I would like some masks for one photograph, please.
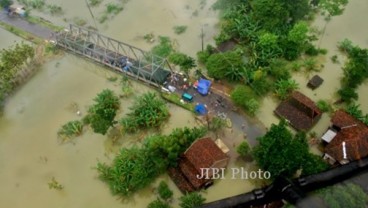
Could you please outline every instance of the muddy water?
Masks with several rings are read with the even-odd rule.
[[[333,104],[337,99],[336,92],[340,87],[340,78],[343,76],[341,68],[344,62],[344,56],[338,52],[336,44],[346,38],[350,39],[354,43],[364,48],[368,48],[368,38],[366,34],[368,33],[368,23],[366,20],[366,12],[368,8],[368,1],[364,0],[354,0],[349,2],[342,16],[333,17],[331,21],[326,22],[323,17],[317,17],[313,25],[322,31],[325,30],[324,34],[321,34],[320,39],[317,43],[320,47],[328,50],[328,52],[325,59],[321,58],[319,60],[324,66],[323,70],[318,73],[324,80],[324,82],[320,87],[313,91],[306,87],[307,81],[316,73],[307,74],[301,73],[297,73],[292,76],[299,83],[300,91],[315,101],[322,99],[326,100]],[[278,101],[271,98],[265,98],[260,112],[258,115],[261,121],[267,126],[278,121],[278,119],[274,116],[273,111],[278,106]],[[368,87],[368,83],[367,81],[358,88],[359,98],[358,102],[365,113],[368,113],[368,99],[367,95]],[[329,117],[326,113],[315,127],[310,131],[315,131],[320,137],[329,125]],[[340,64],[335,64],[331,62],[330,57],[334,55],[338,55]]]
[[[170,36],[174,41],[177,49],[194,57],[196,52],[201,50],[201,29],[203,25],[204,41],[204,45],[214,43],[213,38],[217,31],[216,26],[218,21],[217,14],[211,8],[212,4],[217,0],[206,0],[202,1],[194,0],[175,1],[165,0],[157,0],[153,1],[141,0],[129,0],[124,5],[124,10],[114,17],[102,24],[99,23],[98,18],[102,16],[105,6],[109,2],[118,2],[104,0],[99,7],[92,7],[93,16],[97,19],[97,28],[103,34],[143,49],[148,51],[153,45],[146,42],[142,37],[149,33],[153,33],[157,39],[158,36]],[[34,15],[41,16],[58,25],[67,26],[76,17],[86,20],[88,25],[95,26],[92,18],[84,1],[64,0],[66,1],[48,0],[49,4],[54,4],[59,5],[65,10],[65,14],[60,17],[53,17],[49,15],[35,11],[32,11]],[[182,35],[176,35],[172,27],[181,25],[187,26],[187,30]],[[202,7],[201,2],[205,2]]]
[[[22,39],[7,31],[0,27],[0,34],[1,38],[0,39],[0,48],[8,48],[8,47],[13,45],[17,42],[21,42],[22,40]]]

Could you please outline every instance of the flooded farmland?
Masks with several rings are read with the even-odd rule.
[[[10,98],[5,109],[4,115],[0,120],[0,181],[2,185],[0,192],[1,207],[66,207],[70,208],[91,207],[133,207],[142,208],[157,197],[152,192],[160,180],[166,180],[174,193],[174,207],[178,207],[177,199],[181,194],[166,174],[157,179],[155,183],[126,200],[111,195],[107,185],[97,178],[97,171],[93,169],[98,161],[110,162],[119,147],[132,145],[137,141],[122,137],[120,145],[115,145],[105,136],[95,134],[89,129],[73,143],[60,144],[56,137],[56,132],[63,123],[80,117],[68,109],[72,103],[77,103],[83,114],[91,103],[94,96],[103,89],[108,88],[120,93],[119,85],[106,79],[116,74],[76,56],[67,54],[63,57],[47,62],[33,78]],[[176,47],[182,52],[194,57],[196,52],[201,49],[201,30],[203,26],[205,44],[213,43],[212,37],[217,33],[217,15],[210,7],[214,1],[207,0],[201,9],[200,1],[194,0],[180,1],[158,0],[154,1],[130,0],[124,5],[124,10],[106,23],[97,23],[97,29],[105,35],[138,47],[147,50],[153,45],[143,39],[144,35],[150,33],[171,37],[177,43]],[[315,91],[305,88],[308,77],[303,74],[295,74],[294,78],[300,83],[300,90],[314,100],[322,99],[335,100],[334,93],[339,86],[339,80],[342,75],[341,66],[330,61],[329,57],[337,53],[336,43],[346,37],[363,47],[368,47],[367,30],[368,26],[364,19],[368,4],[366,0],[355,0],[350,2],[342,16],[335,17],[328,23],[320,47],[328,49],[323,71],[319,74],[325,79],[324,84]],[[249,180],[230,180],[229,171],[225,180],[216,181],[215,186],[202,193],[208,202],[253,190],[260,182]],[[94,25],[84,1],[64,1],[48,0],[49,3],[58,4],[64,8],[66,13],[61,17],[53,17],[43,14],[39,15],[59,25],[67,25],[63,19],[78,17],[86,20],[88,25]],[[174,127],[195,126],[195,121],[191,113],[174,105],[169,105],[171,118],[162,131],[168,134]],[[257,116],[266,126],[279,121],[273,114],[278,101],[268,97],[263,100],[263,106]],[[226,129],[226,136],[222,134],[224,142],[232,148],[243,140],[243,133],[239,128],[232,131]],[[358,89],[360,97],[359,102],[364,112],[368,114],[368,99],[365,95],[368,87],[367,82]],[[0,29],[1,36],[0,47],[5,48],[20,39]],[[243,166],[249,170],[255,169],[254,165],[240,161],[233,152],[229,168]],[[321,134],[329,124],[329,116],[325,115],[313,130]],[[61,191],[49,189],[48,184],[53,178],[66,188]],[[139,83],[133,83],[137,94],[153,90]],[[180,35],[174,34],[173,27],[179,25],[188,25],[187,31]],[[122,100],[120,116],[127,111],[132,99]],[[322,30],[326,23],[322,18],[318,18],[314,24]],[[93,8],[97,18],[103,12],[103,8]],[[343,57],[339,56],[342,63]]]

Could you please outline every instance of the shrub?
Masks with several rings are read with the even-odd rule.
[[[130,111],[125,118],[120,121],[123,126],[125,131],[130,132],[135,132],[139,129],[145,128],[158,127],[166,120],[167,120],[169,116],[169,112],[167,107],[164,101],[158,98],[155,93],[150,93],[150,92],[142,95],[136,98],[134,102],[132,107],[130,107]]]
[[[249,144],[245,141],[242,141],[238,146],[236,149],[237,153],[242,157],[244,157],[248,156],[250,152],[250,148]]]
[[[251,115],[254,116],[260,106],[253,91],[248,87],[240,85],[233,90],[231,94],[231,98],[234,102],[236,104],[240,106],[245,110]]]
[[[171,208],[171,206],[165,202],[164,202],[159,199],[157,199],[153,201],[146,207],[149,208]]]
[[[173,27],[174,31],[177,35],[179,35],[185,32],[187,28],[187,26],[183,25],[181,26],[175,26]]]
[[[330,105],[327,101],[323,100],[318,100],[316,104],[319,109],[323,112],[330,112],[332,109]]]
[[[180,202],[180,207],[183,208],[195,208],[199,207],[204,204],[205,199],[199,193],[195,192],[191,192],[191,193],[185,195],[179,198]]]
[[[158,187],[158,191],[159,195],[163,200],[167,200],[171,198],[172,198],[173,194],[173,193],[169,188],[166,182],[162,181],[161,181]]]
[[[59,131],[58,130],[57,135],[63,139],[70,139],[74,137],[78,136],[82,133],[83,129],[83,125],[81,121],[75,120],[76,121],[71,121],[63,125]]]

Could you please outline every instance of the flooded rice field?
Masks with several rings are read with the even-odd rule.
[[[7,31],[0,27],[0,32],[1,36],[0,41],[0,49],[7,48],[13,45],[17,42],[21,42],[22,40],[22,39]]]

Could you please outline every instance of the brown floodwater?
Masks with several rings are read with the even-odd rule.
[[[95,134],[89,129],[72,143],[60,144],[57,139],[56,133],[60,126],[68,121],[80,118],[69,108],[73,103],[77,104],[83,114],[92,102],[92,98],[105,87],[119,93],[119,87],[117,83],[107,81],[108,77],[115,76],[115,74],[93,63],[72,55],[66,55],[60,58],[47,62],[37,74],[11,97],[7,103],[4,115],[0,120],[0,163],[2,167],[0,174],[0,181],[2,185],[0,192],[0,199],[2,206],[7,207],[108,207],[146,207],[148,203],[157,197],[152,191],[161,179],[167,181],[174,193],[173,207],[179,207],[177,198],[181,196],[180,192],[166,174],[162,175],[150,186],[140,191],[128,199],[124,200],[112,195],[106,185],[98,179],[97,171],[93,169],[98,161],[110,162],[119,148],[137,143],[140,139],[124,136],[117,144],[105,136]],[[142,38],[146,33],[168,36],[175,40],[176,46],[180,51],[193,55],[201,48],[201,27],[203,26],[205,44],[213,43],[212,37],[216,32],[217,13],[209,9],[214,0],[208,0],[204,8],[200,10],[198,1],[170,1],[166,0],[150,1],[135,0],[127,3],[124,11],[106,24],[97,26],[104,34],[147,50],[152,46]],[[231,180],[231,172],[227,171],[225,180],[216,181],[216,185],[203,193],[208,202],[249,191],[259,184],[259,181],[242,179]],[[164,127],[163,132],[168,134],[173,128],[186,126],[191,127],[198,125],[194,119],[193,114],[174,105],[169,104],[171,116],[168,122]],[[68,0],[60,3],[68,8],[65,16],[72,17],[88,18],[89,14],[83,3]],[[243,133],[239,130],[235,129],[231,131],[226,129],[227,134],[220,135],[226,144],[231,148],[243,141]],[[231,152],[232,158],[228,167],[243,167],[247,170],[256,170],[254,164],[239,160],[234,152]],[[61,191],[49,189],[48,184],[54,178],[65,188]],[[188,25],[187,31],[180,35],[175,35],[172,28],[176,25]],[[138,83],[134,83],[136,95],[153,89]],[[128,111],[128,106],[132,104],[132,99],[122,100],[120,117]],[[44,18],[60,24],[66,24],[61,19],[44,15]],[[9,40],[17,38],[4,32]],[[198,10],[198,14],[193,15],[194,10]],[[5,44],[0,47],[9,46]]]
[[[0,120],[0,181],[1,185],[0,194],[1,207],[66,207],[70,208],[91,207],[133,207],[142,208],[157,197],[152,190],[162,180],[167,181],[174,193],[174,207],[178,207],[178,198],[181,194],[166,174],[162,175],[150,186],[138,192],[131,198],[124,200],[111,195],[107,186],[97,178],[97,171],[93,169],[98,161],[109,162],[120,147],[133,145],[137,140],[130,137],[123,137],[118,144],[113,144],[111,140],[105,136],[95,134],[89,129],[72,143],[61,144],[57,141],[56,133],[60,126],[68,121],[81,118],[69,110],[72,103],[77,103],[83,114],[95,95],[103,89],[108,88],[118,93],[120,88],[117,83],[107,81],[108,77],[115,76],[115,74],[93,63],[72,55],[65,56],[46,63],[36,75],[10,98],[6,106],[4,115]],[[201,29],[203,25],[204,44],[213,43],[212,37],[217,31],[217,14],[209,8],[215,0],[207,0],[204,8],[200,9],[200,1],[194,0],[179,1],[159,0],[154,1],[130,0],[125,6],[122,12],[105,24],[98,24],[98,28],[103,34],[147,50],[153,45],[143,40],[143,36],[148,33],[170,37],[175,40],[180,51],[194,56],[197,51],[201,49]],[[337,54],[336,43],[346,37],[363,47],[368,47],[367,32],[367,24],[364,17],[368,7],[368,2],[364,0],[355,0],[350,2],[342,16],[334,17],[328,24],[320,46],[329,50],[325,63],[325,68],[320,74],[325,80],[324,84],[314,92],[306,88],[307,77],[303,74],[297,74],[293,77],[300,83],[301,91],[315,100],[321,99],[336,100],[334,93],[339,86],[339,79],[342,75],[340,65],[332,64],[328,57]],[[246,192],[261,184],[259,181],[237,179],[231,180],[231,171],[227,171],[226,179],[216,181],[214,186],[204,192],[207,202]],[[67,13],[62,17],[42,16],[59,25],[67,25],[63,18],[71,19],[77,17],[88,20],[88,24],[93,25],[84,2],[68,0],[62,1],[51,0],[47,2],[61,5]],[[191,113],[173,105],[169,105],[172,116],[163,130],[164,134],[170,132],[172,128],[197,125]],[[272,98],[268,97],[263,100],[262,107],[257,116],[266,126],[279,121],[272,113],[278,102]],[[243,140],[243,133],[235,128],[232,132],[228,129],[220,136],[228,146],[232,148]],[[236,153],[232,152],[229,167],[243,167],[248,171],[257,169],[254,164],[238,159]],[[368,113],[368,101],[365,95],[368,87],[366,82],[358,90],[360,97],[359,102],[363,110]],[[5,47],[18,38],[0,29],[1,35],[0,47]],[[313,130],[320,134],[328,127],[329,117],[325,115]],[[49,189],[48,184],[53,177],[65,188],[61,191]],[[173,27],[177,25],[188,25],[187,31],[180,35],[174,34]],[[120,116],[127,112],[128,106],[132,104],[132,99],[122,100]],[[134,83],[137,94],[153,90],[139,83]],[[321,29],[325,26],[324,18],[316,18],[315,25]],[[95,16],[100,16],[103,8],[93,9]]]

